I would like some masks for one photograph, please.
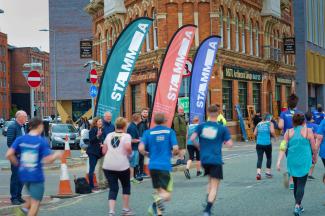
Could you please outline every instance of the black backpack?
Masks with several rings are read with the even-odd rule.
[[[86,179],[87,178],[82,177],[80,178],[76,178],[74,179],[75,187],[75,192],[79,194],[87,194],[91,193],[91,189]]]

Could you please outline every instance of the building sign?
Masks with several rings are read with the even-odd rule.
[[[246,69],[234,67],[228,66],[224,66],[223,69],[223,77],[226,79],[233,79],[249,81],[261,82],[262,80],[262,74],[258,72],[252,71]]]
[[[276,82],[280,84],[291,85],[292,83],[292,79],[283,77],[276,77]]]
[[[295,54],[295,38],[293,37],[289,38],[283,38],[283,45],[284,53],[287,54]]]
[[[83,40],[85,41],[80,41],[80,58],[92,58],[92,41],[88,40]]]

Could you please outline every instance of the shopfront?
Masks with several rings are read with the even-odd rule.
[[[291,93],[293,91],[291,91],[293,79],[294,78],[282,76],[276,76],[275,96],[275,101],[276,99],[278,113],[280,113],[282,108],[287,107],[287,103],[286,102],[288,97]]]

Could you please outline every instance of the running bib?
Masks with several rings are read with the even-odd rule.
[[[26,150],[28,151],[24,151],[21,155],[21,166],[27,168],[33,168],[37,167],[38,163],[39,155],[38,157],[38,152],[35,150]]]
[[[204,127],[202,130],[201,137],[203,137],[203,138],[212,140],[216,138],[217,137],[218,129],[217,129],[213,127]]]

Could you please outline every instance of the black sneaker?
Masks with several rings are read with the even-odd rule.
[[[11,204],[14,205],[20,205],[23,203],[21,202],[17,199],[15,199],[11,201]]]
[[[18,198],[18,201],[22,203],[25,203],[26,201],[24,199],[20,198]]]
[[[314,180],[316,179],[312,176],[308,176],[308,179],[310,180]]]
[[[191,179],[191,178],[190,174],[189,169],[185,169],[184,172],[185,176],[187,179]]]

